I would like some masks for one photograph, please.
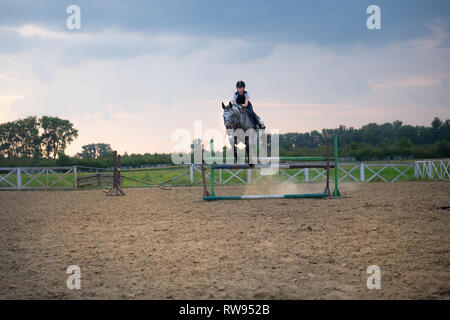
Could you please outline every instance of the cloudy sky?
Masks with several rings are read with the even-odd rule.
[[[82,145],[92,143],[109,143],[121,153],[170,152],[178,142],[171,141],[172,133],[179,128],[194,132],[194,121],[201,121],[203,130],[212,129],[224,131],[220,104],[230,100],[237,80],[245,80],[255,110],[263,119],[269,129],[278,129],[282,132],[305,132],[344,125],[358,128],[370,122],[388,122],[399,120],[412,125],[429,125],[435,116],[450,119],[450,0],[370,0],[221,1],[215,0],[107,1],[48,1],[0,0],[0,123],[34,115],[51,115],[70,120],[79,131],[79,136],[66,152],[72,155],[80,151]],[[81,30],[70,30],[66,28],[67,6],[77,4],[81,10]],[[381,30],[369,30],[366,25],[368,5],[377,4],[381,10]]]

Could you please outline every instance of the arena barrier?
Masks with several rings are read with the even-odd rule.
[[[214,142],[212,138],[210,141],[210,188],[210,194],[207,190],[206,184],[204,162],[202,162],[202,177],[204,193],[203,196],[203,200],[209,201],[220,200],[236,200],[259,199],[288,198],[310,198],[337,197],[341,196],[338,186],[338,158],[337,135],[334,135],[334,155],[331,159],[330,150],[330,142],[331,139],[329,135],[326,136],[327,144],[327,155],[322,157],[275,157],[260,157],[259,160],[274,160],[278,161],[278,169],[311,168],[322,168],[326,169],[326,185],[323,193],[301,194],[285,194],[263,195],[220,196],[216,196],[214,190],[214,169],[256,169],[267,168],[274,164],[219,164],[215,163],[213,147]],[[299,164],[279,163],[281,161],[327,161],[323,164]],[[335,187],[332,195],[330,191],[329,184],[330,168],[334,168],[335,180],[334,178]]]

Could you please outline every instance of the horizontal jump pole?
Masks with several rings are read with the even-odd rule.
[[[328,193],[315,193],[313,194],[288,194],[266,195],[253,195],[231,196],[211,196],[203,197],[203,200],[209,201],[226,200],[237,200],[260,199],[267,199],[290,198],[321,198],[328,197]]]
[[[313,168],[322,168],[326,169],[328,166],[325,164],[283,164],[277,163],[279,164],[256,164],[252,165],[246,164],[214,164],[212,165],[213,169],[230,169],[228,170],[237,169],[254,169],[269,168],[272,166],[277,167],[281,169],[290,169]],[[334,164],[330,164],[328,168],[334,168]]]
[[[263,161],[275,161],[279,160],[283,161],[296,160],[311,160],[320,161],[327,160],[327,157],[323,156],[293,156],[291,157],[257,157],[258,160]]]
[[[250,160],[262,161],[298,161],[302,160],[317,161],[323,161],[327,160],[327,157],[323,156],[300,156],[298,157],[251,157]],[[231,157],[213,157],[215,158],[208,157],[202,158],[207,162],[220,160],[225,161],[229,160],[233,161],[237,159],[235,158]],[[246,156],[244,160],[249,160]],[[334,160],[330,157],[330,161]]]

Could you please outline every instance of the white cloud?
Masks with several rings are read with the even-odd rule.
[[[13,78],[9,77],[5,74],[0,74],[0,80],[6,80],[8,81],[12,80],[16,80]]]
[[[28,24],[18,27],[12,27],[0,26],[0,30],[10,31],[11,30],[16,32],[25,37],[40,36],[38,37],[46,38],[63,39],[67,39],[69,38],[69,34],[65,32],[60,32],[48,30],[44,28],[35,25],[29,24]]]
[[[0,95],[0,122],[7,122],[12,120],[16,120],[15,117],[18,113],[11,109],[15,101],[25,98],[24,96],[20,95]]]
[[[386,82],[381,82],[372,84],[371,87],[373,90],[388,89],[411,88],[418,87],[416,88],[424,87],[428,87],[437,86],[441,85],[443,81],[449,77],[450,73],[448,74],[436,75],[427,77],[407,78],[403,80],[390,81]]]
[[[408,42],[414,47],[421,50],[428,50],[436,48],[440,46],[448,38],[448,34],[445,30],[443,26],[443,22],[439,18],[433,23],[429,23],[425,26],[432,31],[431,37],[426,37],[413,39]]]

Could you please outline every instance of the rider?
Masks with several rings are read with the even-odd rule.
[[[231,102],[236,103],[243,106],[247,112],[248,115],[253,124],[260,128],[261,129],[265,129],[265,126],[263,122],[256,114],[253,110],[253,106],[249,100],[249,95],[247,91],[245,91],[245,83],[242,81],[238,81],[236,84],[237,91],[235,92]]]

